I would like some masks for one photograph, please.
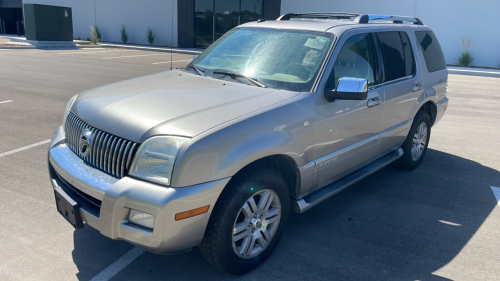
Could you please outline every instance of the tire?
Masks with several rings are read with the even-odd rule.
[[[419,166],[424,157],[427,150],[431,132],[431,124],[429,115],[424,111],[418,111],[415,117],[406,139],[402,146],[403,152],[404,152],[403,156],[394,162],[395,166],[401,169],[406,170],[412,170]],[[413,153],[412,155],[412,149],[414,142],[419,144],[415,148],[420,151],[418,157]],[[424,126],[426,130],[426,134],[423,138],[420,129]],[[416,137],[420,135],[420,139]]]
[[[202,241],[198,248],[207,261],[219,269],[232,274],[244,274],[254,269],[268,258],[280,241],[289,214],[290,202],[289,193],[286,183],[278,173],[266,167],[257,167],[237,177],[226,187],[214,208]],[[252,247],[253,251],[246,250],[244,246],[245,241],[249,242],[252,237],[260,237]],[[251,206],[259,207],[263,205],[268,207],[269,212],[257,210],[253,212]],[[234,227],[238,227],[237,235],[233,235]],[[254,198],[255,205],[249,203],[251,198]],[[268,204],[264,204],[260,200],[264,198]],[[245,238],[233,241],[243,236]],[[280,216],[276,220],[278,212]],[[254,212],[258,217],[253,216]],[[265,230],[267,235],[263,235]]]

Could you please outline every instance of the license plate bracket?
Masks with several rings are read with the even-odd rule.
[[[66,192],[59,187],[54,189],[54,191],[57,209],[60,214],[76,229],[80,229],[84,227],[83,221],[80,214],[79,207],[78,203],[68,196]]]

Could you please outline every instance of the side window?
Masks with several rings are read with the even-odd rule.
[[[405,55],[403,45],[403,43],[401,39],[400,32],[379,32],[378,37],[380,42],[384,65],[384,69],[385,77],[384,81],[390,81],[407,76],[407,67],[405,63]]]
[[[405,64],[406,74],[405,76],[414,76],[416,71],[415,63],[415,59],[411,45],[408,35],[404,32],[400,32],[403,48],[405,60]]]
[[[344,44],[335,62],[333,71],[330,75],[329,80],[334,77],[335,85],[336,87],[339,79],[345,77],[360,78],[367,79],[369,87],[370,86],[375,84],[375,62],[374,47],[372,37],[370,33],[362,34],[351,36]]]
[[[428,72],[432,72],[446,68],[446,64],[442,50],[438,41],[436,37],[432,31],[417,31],[416,34],[418,40],[422,48],[423,53],[425,61],[427,66]]]

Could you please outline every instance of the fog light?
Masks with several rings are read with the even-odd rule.
[[[154,223],[154,218],[152,215],[139,211],[132,209],[130,209],[130,214],[129,212],[128,220],[129,222],[149,229],[153,229]]]

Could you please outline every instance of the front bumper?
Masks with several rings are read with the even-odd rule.
[[[66,146],[62,126],[55,132],[49,148],[48,158],[51,181],[54,188],[60,187],[80,205],[80,214],[84,222],[96,229],[109,238],[126,241],[144,249],[159,254],[174,254],[187,251],[201,242],[212,210],[220,194],[230,178],[182,188],[165,187],[128,177],[117,179],[88,166]],[[128,222],[128,216],[131,208],[154,216],[154,229],[146,229]],[[206,206],[210,206],[208,212],[203,214],[182,220],[176,221],[174,214]]]

